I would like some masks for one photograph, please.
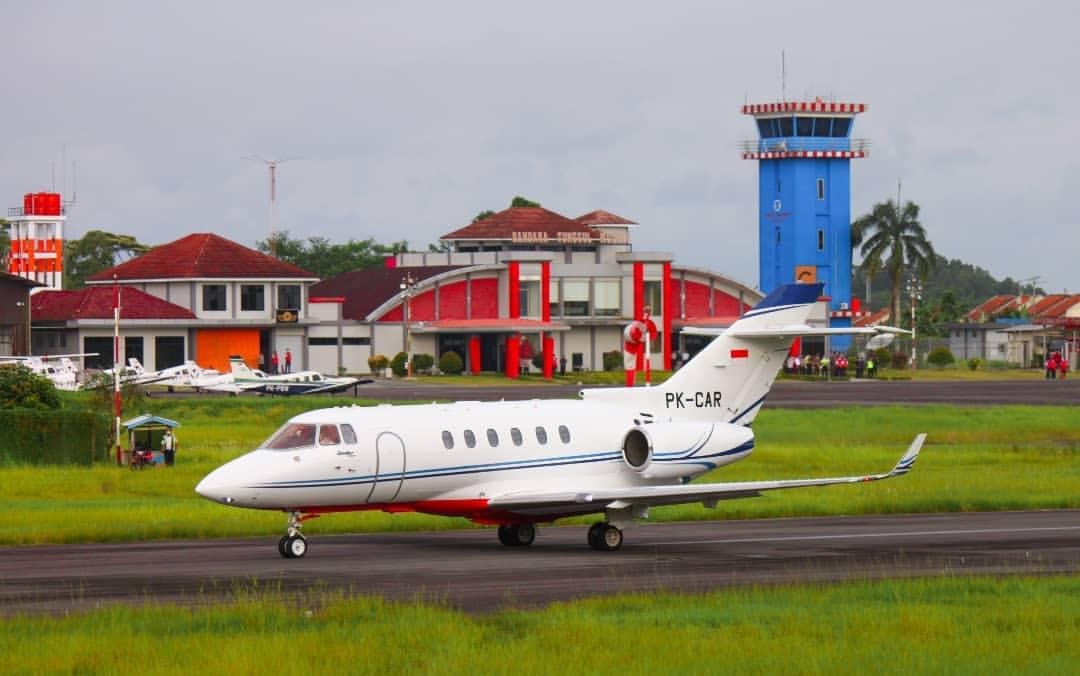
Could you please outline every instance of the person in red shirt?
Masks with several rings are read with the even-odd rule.
[[[272,353],[271,362],[271,371],[274,375],[278,373],[279,365],[279,358],[276,350]]]
[[[285,352],[284,359],[284,373],[288,374],[291,373],[292,357],[291,349],[287,348]]]

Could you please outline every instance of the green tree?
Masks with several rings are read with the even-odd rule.
[[[521,196],[515,196],[512,201],[510,207],[539,207],[542,205],[538,202],[535,202]]]
[[[486,209],[479,212],[472,220],[473,223],[480,221],[489,217],[495,214],[494,210]],[[512,204],[513,207],[518,205]],[[524,199],[522,198],[514,198],[517,199]]]
[[[61,400],[53,383],[46,376],[35,374],[29,369],[22,365],[5,365],[0,367],[0,409],[9,408],[58,409],[61,405]]]
[[[909,201],[901,207],[891,200],[875,205],[870,213],[859,218],[856,222],[865,235],[860,251],[864,266],[882,269],[886,272],[890,281],[890,297],[891,321],[896,322],[901,316],[900,307],[901,285],[905,271],[912,270],[924,281],[935,261],[935,253],[918,218],[919,206]]]
[[[111,233],[98,230],[91,230],[80,239],[68,240],[64,242],[64,288],[82,287],[87,277],[110,268],[127,259],[148,252],[152,247],[139,243],[133,236]]]
[[[406,239],[386,245],[378,243],[373,239],[358,240],[352,239],[337,245],[325,237],[317,236],[305,240],[290,238],[288,231],[278,231],[274,238],[276,258],[302,268],[324,279],[349,271],[382,266],[387,256],[408,251],[408,244]],[[256,242],[257,249],[265,253],[270,253],[270,239]]]

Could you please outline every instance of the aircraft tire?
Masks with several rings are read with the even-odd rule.
[[[613,551],[617,550],[621,547],[623,540],[623,535],[620,529],[608,523],[595,524],[590,530],[589,544],[594,549],[598,551]],[[593,529],[596,528],[595,535]]]
[[[284,558],[290,558],[286,548],[287,541],[289,536],[285,535],[279,539],[278,544],[278,551],[280,555]]]
[[[598,522],[591,525],[588,530],[587,537],[587,541],[590,547],[598,550],[602,548],[602,534],[606,524],[603,522]]]
[[[513,526],[501,525],[498,528],[498,538],[501,544],[508,547],[518,546],[514,538],[512,532]]]
[[[536,529],[534,525],[526,523],[517,525],[512,527],[512,533],[516,546],[528,547],[532,545],[535,539]]]
[[[307,551],[307,544],[305,539],[301,536],[297,535],[287,537],[285,548],[287,558],[300,558],[304,557]]]

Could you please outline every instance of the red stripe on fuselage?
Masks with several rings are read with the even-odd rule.
[[[503,510],[489,509],[487,499],[462,499],[460,500],[431,500],[397,503],[369,503],[346,505],[299,507],[295,510],[307,515],[341,512],[378,510],[393,513],[414,512],[442,516],[466,518],[478,524],[494,525],[543,522],[551,521],[566,515],[519,515]]]

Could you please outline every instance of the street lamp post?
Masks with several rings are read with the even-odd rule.
[[[412,277],[411,273],[407,273],[402,279],[400,284],[400,288],[405,300],[403,307],[403,315],[406,333],[407,375],[410,378],[413,374],[413,361],[411,331],[411,300],[415,290],[417,280]]]
[[[912,368],[917,368],[917,333],[916,310],[917,301],[921,301],[923,288],[921,283],[917,278],[913,277],[907,281],[907,289],[910,299],[912,341],[911,360]]]

